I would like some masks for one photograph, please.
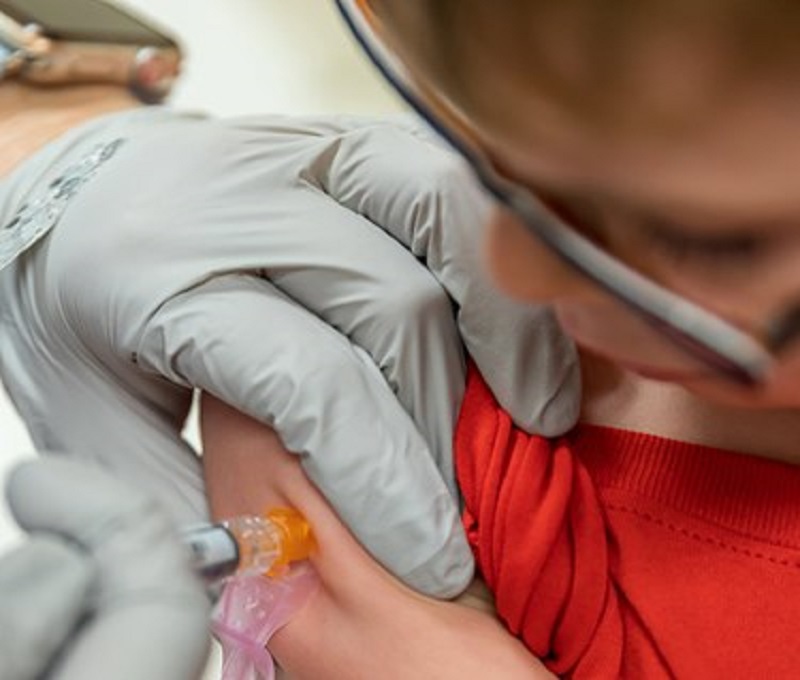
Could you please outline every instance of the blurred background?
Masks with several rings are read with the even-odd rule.
[[[402,107],[364,60],[339,19],[332,0],[127,0],[124,4],[156,20],[181,40],[186,50],[184,73],[171,102],[175,107],[204,110],[222,116],[266,112],[289,113],[386,113],[399,111]],[[4,391],[0,388],[0,479],[13,462],[31,454],[32,446]],[[18,533],[11,523],[4,505],[0,502],[0,553],[18,540]],[[218,659],[212,658],[206,678],[217,677]],[[190,427],[187,437],[196,441],[196,431]]]

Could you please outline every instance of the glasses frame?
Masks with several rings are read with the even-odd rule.
[[[373,64],[404,101],[458,153],[465,159],[486,191],[504,207],[517,216],[531,234],[546,246],[560,259],[618,301],[685,352],[717,374],[740,385],[751,387],[763,383],[773,361],[771,354],[752,337],[729,322],[655,283],[604,251],[565,223],[526,187],[500,174],[488,156],[482,152],[464,121],[435,92],[414,80],[409,71],[396,55],[392,54],[380,37],[375,18],[366,0],[335,0],[338,9],[353,36]]]

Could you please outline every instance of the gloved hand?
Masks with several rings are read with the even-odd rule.
[[[492,359],[500,358],[498,388],[521,419],[550,434],[571,424],[579,399],[574,350],[544,313],[525,321],[530,333],[517,333],[516,310],[496,315],[492,296],[459,299],[475,263],[449,270],[447,262],[460,260],[446,234],[462,233],[467,250],[478,241],[485,203],[449,152],[381,120],[265,118],[238,122],[188,121],[177,117],[113,133],[126,140],[68,208],[42,247],[28,253],[13,294],[0,301],[14,331],[0,349],[8,388],[40,447],[84,452],[150,491],[182,521],[202,515],[205,507],[199,463],[179,434],[194,387],[203,389],[276,430],[287,448],[300,456],[304,469],[363,545],[390,570],[416,588],[437,596],[454,596],[471,581],[473,561],[459,518],[450,446],[464,383],[462,350],[450,303],[435,279],[392,235],[427,259],[456,298],[463,329],[489,384],[494,384]],[[521,375],[528,387],[513,397]]]
[[[6,489],[12,513],[22,527],[32,534],[24,545],[0,559],[0,672],[1,680],[31,680],[47,675],[58,680],[196,680],[200,675],[207,653],[209,601],[201,585],[190,571],[184,550],[162,512],[147,497],[116,481],[102,471],[74,461],[47,459],[23,463],[12,472]]]
[[[474,563],[460,520],[449,448],[464,382],[460,342],[447,295],[411,253],[362,216],[342,206],[303,177],[337,144],[336,136],[298,120],[264,118],[260,123],[185,120],[177,117],[113,135],[126,139],[69,206],[41,249],[32,250],[20,270],[20,292],[0,300],[16,334],[0,348],[8,389],[40,447],[84,452],[149,491],[182,522],[202,515],[205,505],[198,461],[181,441],[180,432],[193,389],[203,389],[276,430],[287,448],[300,456],[304,469],[366,548],[401,579],[428,594],[454,596],[470,583]],[[291,270],[326,295],[326,310],[308,310],[268,279]],[[424,435],[397,398],[404,386],[419,397],[416,405],[438,422]],[[365,350],[372,329],[378,328],[372,353]],[[434,455],[433,438],[442,446]]]

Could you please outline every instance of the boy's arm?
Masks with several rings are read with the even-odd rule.
[[[435,601],[414,593],[392,577],[364,552],[303,473],[295,457],[288,455],[274,432],[217,400],[204,395],[202,413],[204,465],[212,513],[218,517],[262,511],[266,506],[287,505],[298,508],[312,524],[319,547],[313,560],[321,582],[320,590],[272,640],[270,648],[292,680],[336,678],[423,678],[458,679],[499,677],[510,680],[552,677],[491,614],[451,603]]]

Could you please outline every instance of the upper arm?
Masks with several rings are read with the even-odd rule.
[[[392,678],[427,677],[463,679],[472,677],[537,678],[550,675],[491,614],[420,596],[400,583],[368,556],[305,477],[296,458],[287,454],[274,432],[216,400],[204,397],[202,416],[205,473],[212,512],[217,517],[264,511],[265,507],[288,504],[300,510],[313,526],[319,547],[313,559],[321,581],[321,589],[270,642],[270,649],[293,680],[305,678]]]

